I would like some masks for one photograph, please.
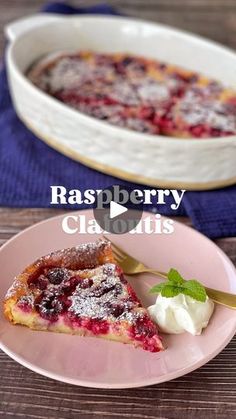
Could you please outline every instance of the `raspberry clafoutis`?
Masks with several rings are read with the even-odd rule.
[[[16,278],[8,291],[4,301],[4,311],[6,318],[15,324],[21,324],[35,330],[43,330],[73,334],[84,336],[92,336],[134,345],[150,352],[157,352],[164,349],[156,326],[149,316],[148,312],[142,305],[136,294],[124,276],[122,270],[115,262],[109,241],[100,240],[94,243],[89,243],[66,249],[57,251],[40,258],[36,262],[29,266]]]
[[[127,54],[106,54],[84,51],[76,53],[63,53],[51,54],[42,59],[31,67],[27,74],[28,78],[40,89],[67,105],[83,113],[117,126],[148,134],[182,138],[213,138],[234,135],[236,134],[236,91],[225,87],[219,82],[204,76],[198,73],[156,60]]]

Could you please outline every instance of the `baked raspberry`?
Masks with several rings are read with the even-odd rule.
[[[87,322],[86,327],[87,329],[92,332],[95,336],[98,335],[104,335],[108,333],[109,329],[109,323],[105,320],[95,319],[91,319]]]
[[[113,303],[110,308],[110,313],[116,318],[120,317],[124,312],[125,310],[125,305],[121,303]]]
[[[60,287],[60,291],[66,295],[69,295],[75,291],[76,287],[80,284],[81,280],[79,276],[73,276],[63,282]]]
[[[38,290],[43,290],[47,288],[48,284],[48,280],[44,275],[40,275],[38,278],[33,278],[28,281],[29,288],[30,287],[34,287],[40,289]]]
[[[62,313],[65,309],[66,308],[64,304],[57,295],[55,295],[50,292],[45,292],[35,300],[35,308],[39,313],[41,317],[52,322],[56,322],[58,319],[58,315]]]
[[[27,296],[24,296],[20,298],[17,305],[22,311],[26,313],[30,313],[32,310],[33,304],[32,300],[31,295]]]
[[[60,268],[56,268],[49,270],[47,273],[47,278],[48,278],[50,283],[56,285],[58,285],[64,280],[68,277],[68,273],[66,269]]]

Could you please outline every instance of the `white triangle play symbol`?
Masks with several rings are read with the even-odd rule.
[[[111,201],[110,204],[110,218],[112,219],[128,211],[128,209],[124,206],[115,202],[116,201]]]

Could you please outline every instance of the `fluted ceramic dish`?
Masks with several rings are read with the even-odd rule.
[[[64,154],[93,168],[120,178],[159,187],[169,187],[199,190],[225,186],[236,182],[236,136],[208,139],[182,139],[148,135],[113,126],[72,109],[41,91],[24,76],[25,72],[33,62],[47,54],[59,51],[89,50],[108,53],[125,52],[161,60],[199,72],[220,81],[227,86],[236,87],[236,54],[228,49],[199,37],[161,25],[121,17],[83,16],[63,17],[59,15],[40,14],[14,22],[6,27],[6,34],[10,42],[7,51],[7,66],[12,96],[17,113],[24,123],[41,139]]]

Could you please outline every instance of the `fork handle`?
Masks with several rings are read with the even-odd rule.
[[[205,288],[206,292],[209,298],[210,298],[216,303],[223,305],[232,309],[236,309],[236,295],[218,290],[213,289],[206,287]]]
[[[211,299],[216,303],[223,305],[232,309],[236,309],[236,295],[218,290],[213,289],[211,288],[205,287],[206,292],[209,298]],[[160,277],[167,279],[167,274],[164,272],[159,271],[151,269],[148,269],[147,272],[149,272]]]
[[[156,270],[150,269],[146,269],[145,267],[145,272],[148,272],[160,277],[164,277],[162,278],[166,279],[168,278],[167,273]]]

